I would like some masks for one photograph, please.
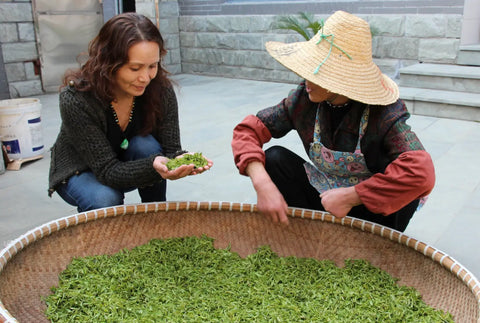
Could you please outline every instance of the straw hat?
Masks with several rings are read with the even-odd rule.
[[[380,71],[379,67],[372,61],[372,52],[371,31],[368,23],[357,16],[341,11],[337,11],[326,20],[322,30],[317,33],[313,38],[308,41],[287,44],[278,42],[266,42],[266,48],[269,54],[283,65],[303,78],[332,92],[340,94],[357,101],[374,105],[387,105],[396,101],[399,97],[399,91],[396,83]]]

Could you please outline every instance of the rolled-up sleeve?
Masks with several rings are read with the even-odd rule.
[[[245,170],[248,164],[253,161],[257,161],[265,163],[265,154],[262,148],[264,144],[268,142],[272,137],[269,130],[267,128],[259,118],[253,115],[249,115],[233,129],[233,138],[231,143],[235,164],[239,170],[240,174],[246,175]]]
[[[428,195],[433,189],[435,182],[435,175],[434,166],[430,154],[423,150],[402,152],[396,159],[389,164],[383,173],[378,173],[366,180],[356,185],[355,189],[365,207],[374,213],[388,215],[393,213],[399,210],[414,200]]]

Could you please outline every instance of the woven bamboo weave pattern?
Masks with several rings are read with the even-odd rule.
[[[254,253],[259,246],[268,245],[281,256],[313,257],[319,259],[331,259],[341,267],[346,259],[365,259],[383,270],[400,279],[399,283],[416,288],[423,296],[424,301],[431,306],[451,312],[456,322],[480,322],[480,283],[467,269],[450,257],[433,247],[393,230],[371,223],[351,218],[337,219],[325,212],[290,208],[291,222],[289,226],[276,225],[257,213],[255,205],[225,202],[166,202],[123,206],[103,209],[77,214],[53,221],[28,232],[11,243],[0,252],[0,321],[39,322],[47,321],[43,313],[45,307],[41,298],[49,294],[50,288],[58,283],[58,274],[65,269],[73,257],[115,253],[124,248],[132,248],[146,243],[153,238],[163,238],[207,235],[215,239],[215,246],[221,248],[231,246],[231,250],[243,256]]]

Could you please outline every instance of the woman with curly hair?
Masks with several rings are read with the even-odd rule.
[[[145,16],[134,13],[123,13],[112,18],[104,24],[99,33],[89,44],[87,61],[77,70],[68,70],[65,75],[59,101],[62,122],[60,132],[52,149],[49,182],[49,196],[55,191],[68,203],[77,207],[79,212],[110,206],[123,204],[125,192],[137,189],[143,202],[166,201],[166,179],[173,180],[202,173],[214,164],[209,159],[207,166],[196,168],[192,163],[169,171],[165,163],[170,159],[187,153],[181,149],[177,101],[168,73],[162,66],[162,59],[166,53],[162,36],[156,26]]]

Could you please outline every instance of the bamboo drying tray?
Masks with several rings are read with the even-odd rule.
[[[480,283],[466,268],[449,256],[431,246],[391,229],[369,222],[352,218],[338,219],[325,212],[291,208],[288,213],[291,217],[289,226],[275,224],[258,214],[255,205],[225,202],[163,202],[165,203],[137,204],[95,210],[66,217],[47,223],[28,232],[12,242],[0,252],[0,321],[17,322],[42,322],[47,320],[44,314],[45,306],[41,299],[50,293],[50,287],[58,284],[58,276],[75,257],[115,253],[124,248],[132,248],[146,243],[153,238],[164,238],[207,235],[215,239],[215,246],[222,249],[231,246],[231,250],[245,256],[256,251],[259,246],[268,245],[281,256],[313,257],[319,259],[330,259],[342,267],[345,259],[365,259],[399,279],[399,283],[416,288],[422,295],[425,302],[429,305],[452,313],[456,322],[480,322]]]

